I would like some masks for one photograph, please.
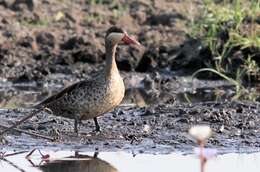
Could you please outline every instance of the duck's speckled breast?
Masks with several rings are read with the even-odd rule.
[[[123,80],[119,74],[116,74],[111,76],[112,77],[108,79],[104,79],[104,82],[99,82],[101,83],[97,84],[95,90],[98,90],[95,95],[94,101],[92,103],[88,102],[84,103],[85,110],[81,112],[81,120],[93,118],[101,115],[107,112],[108,112],[120,104],[124,97],[125,89]]]

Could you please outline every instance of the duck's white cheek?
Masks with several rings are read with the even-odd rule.
[[[115,43],[120,43],[124,35],[123,33],[110,33],[107,38],[110,42]]]

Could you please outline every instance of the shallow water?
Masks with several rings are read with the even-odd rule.
[[[31,157],[31,162],[26,159],[25,157],[28,153],[7,157],[6,160],[0,160],[1,171],[16,172],[22,171],[37,172],[53,172],[51,171],[60,172],[85,172],[89,171],[94,172],[96,171],[101,172],[131,172],[135,171],[142,172],[155,172],[162,171],[166,172],[179,171],[193,172],[200,171],[199,160],[195,155],[184,155],[180,153],[163,154],[159,155],[143,154],[136,154],[138,155],[122,152],[100,152],[95,159],[94,157],[94,153],[89,152],[79,153],[78,158],[75,158],[75,152],[66,151],[52,152],[46,151],[48,152],[43,151],[44,154],[50,154],[50,162],[42,162],[39,153],[35,152]],[[260,168],[260,153],[242,154],[231,153],[229,154],[219,155],[213,158],[208,161],[205,168],[207,172],[231,171],[242,172],[247,171],[254,172],[258,172]]]
[[[234,94],[234,87],[230,86],[222,87],[212,87],[196,88],[194,89],[190,88],[184,89],[182,88],[176,91],[176,95],[164,91],[152,92],[147,93],[145,88],[141,87],[132,88],[128,88],[126,91],[125,97],[122,104],[133,104],[139,106],[145,106],[158,103],[164,103],[170,99],[174,99],[174,101],[169,101],[172,102],[193,103],[211,101],[221,101],[230,100]],[[0,107],[3,108],[29,107],[34,104],[45,99],[46,98],[61,90],[63,87],[59,86],[55,87],[38,87],[33,84],[29,85],[9,85],[11,86],[4,85],[0,85]]]

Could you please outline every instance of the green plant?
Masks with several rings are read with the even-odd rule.
[[[85,17],[84,21],[87,23],[91,23],[94,22],[94,21],[99,23],[100,22],[104,19],[104,16],[98,13],[92,13],[94,14],[90,14],[86,16]]]
[[[115,8],[112,10],[113,14],[113,17],[117,19],[122,16],[122,15],[128,11],[128,7],[124,5],[118,3],[117,5],[116,3],[117,8]]]
[[[214,73],[229,81],[231,83],[236,86],[236,98],[242,97],[248,90],[242,86],[242,81],[245,76],[248,76],[249,82],[252,75],[259,75],[259,65],[251,58],[255,57],[255,53],[247,54],[243,52],[255,52],[247,50],[253,49],[260,51],[260,32],[259,30],[260,26],[255,20],[260,17],[260,0],[253,0],[249,1],[245,0],[234,0],[232,1],[226,0],[216,3],[212,0],[203,0],[203,9],[197,22],[191,22],[192,25],[190,34],[192,37],[201,39],[204,45],[210,49],[214,60],[215,67],[211,69],[207,68],[198,70],[193,76],[200,72],[204,72],[209,71]],[[233,57],[237,57],[237,53],[242,61],[242,65],[238,67],[233,64]],[[247,51],[243,51],[245,48]]]
[[[236,79],[231,78],[224,74],[214,69],[208,68],[202,68],[204,69],[200,69],[194,73],[193,72],[192,79],[199,73],[202,72],[212,72],[216,74],[229,82],[233,85],[235,86],[236,90],[235,89],[236,93],[235,95],[232,99],[232,100],[236,100],[240,98],[244,95],[245,92],[247,92],[246,88],[242,85],[242,81],[241,79],[242,77],[245,73],[244,69],[243,71],[237,70]]]
[[[202,72],[212,72],[218,75],[224,79],[228,81],[233,85],[236,87],[236,92],[238,92],[245,87],[242,86],[242,85],[240,80],[235,80],[230,77],[226,76],[225,74],[221,73],[218,71],[214,69],[210,68],[204,68],[197,70],[194,74],[193,72],[192,79],[199,73]]]
[[[250,56],[246,59],[244,67],[247,72],[248,77],[250,80],[250,76],[254,76],[257,77],[257,76],[260,72],[260,68],[257,64],[255,60],[252,60],[252,56]]]
[[[204,0],[204,5],[202,14],[197,23],[192,25],[191,30],[191,36],[196,37],[202,38],[204,44],[208,46],[212,52],[213,56],[218,60],[222,61],[224,57],[227,58],[231,48],[237,46],[251,46],[260,47],[259,41],[260,37],[253,33],[251,36],[243,34],[243,25],[244,27],[243,21],[245,21],[246,17],[250,15],[252,18],[256,18],[257,11],[260,15],[260,0],[256,1],[252,1],[249,5],[246,0],[234,0],[232,3],[225,1],[220,4],[215,4],[213,0]],[[230,39],[226,38],[228,39],[224,42],[219,38],[221,33],[226,33],[230,35]],[[225,44],[224,48],[220,48],[221,44]],[[256,6],[251,9],[252,5]]]
[[[187,101],[190,105],[192,102],[188,94],[186,93],[184,93],[184,98],[186,101],[186,103]]]
[[[50,21],[47,19],[43,19],[45,20],[30,21],[25,20],[20,22],[20,24],[26,27],[32,28],[39,27],[48,27],[50,25]]]
[[[230,42],[232,45],[233,46],[237,46],[241,47],[241,49],[249,48],[252,47],[256,47],[260,48],[260,36],[255,35],[251,36],[252,35],[246,36],[244,36],[236,32],[231,32],[230,35]]]
[[[104,3],[104,0],[87,0],[87,3],[88,1],[91,5],[102,4]]]

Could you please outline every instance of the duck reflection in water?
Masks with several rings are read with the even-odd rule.
[[[102,160],[97,157],[98,153],[96,151],[94,155],[95,156],[82,155],[77,152],[75,152],[75,156],[70,156],[60,160],[55,160],[44,164],[39,167],[42,171],[43,172],[118,172],[118,170],[106,161]]]

